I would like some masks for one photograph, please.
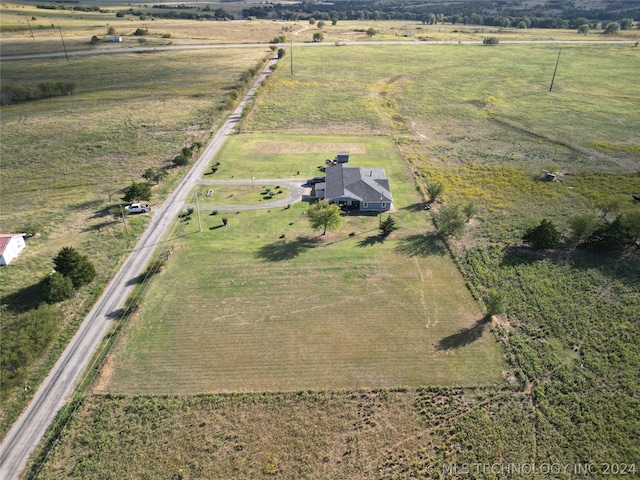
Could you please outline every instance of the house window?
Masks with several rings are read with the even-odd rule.
[[[382,202],[381,207],[382,208],[386,208],[387,204],[386,202]]]
[[[368,208],[368,203],[366,202],[363,203],[363,208]]]

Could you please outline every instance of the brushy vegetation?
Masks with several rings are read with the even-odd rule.
[[[505,462],[522,463],[532,461],[530,453],[535,441],[531,431],[536,416],[528,399],[503,390],[487,389],[398,388],[373,390],[268,392],[257,394],[225,394],[178,397],[98,395],[72,421],[73,435],[67,435],[53,448],[54,455],[37,477],[42,479],[65,478],[206,478],[213,479],[246,478],[400,478],[424,477],[431,463],[440,470],[445,462]]]
[[[0,94],[0,105],[9,105],[26,101],[50,98],[58,96],[72,95],[76,88],[75,82],[61,81],[47,81],[39,83],[32,88],[23,85],[9,84],[3,84]]]

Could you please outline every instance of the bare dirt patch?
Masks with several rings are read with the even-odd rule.
[[[298,142],[290,141],[288,142],[256,142],[253,152],[260,153],[276,154],[281,153],[322,153],[346,151],[353,154],[365,154],[365,147],[363,143],[331,142],[322,142],[318,143],[310,142]]]

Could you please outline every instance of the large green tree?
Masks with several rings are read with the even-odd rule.
[[[43,296],[46,301],[50,303],[56,303],[71,298],[74,293],[74,285],[71,279],[59,272],[53,272],[52,274],[47,276],[42,282],[43,292]]]
[[[159,168],[150,167],[143,172],[142,177],[147,180],[155,182],[156,185],[169,174],[167,172],[165,169]]]
[[[66,277],[70,278],[73,284],[76,289],[91,282],[95,278],[96,274],[95,268],[86,255],[82,255],[72,247],[64,247],[59,251],[57,256],[53,260],[55,266],[55,270]]]
[[[595,230],[599,227],[600,221],[596,214],[590,212],[573,216],[569,218],[568,223],[569,227],[572,231],[573,240],[578,241],[584,240],[590,237]]]
[[[313,230],[323,230],[322,235],[325,235],[327,230],[335,230],[342,224],[342,217],[340,208],[336,205],[330,204],[325,200],[320,200],[320,201],[311,205],[307,210],[307,215],[310,225]]]
[[[460,206],[456,204],[452,204],[450,205],[443,205],[434,215],[434,220],[439,232],[445,236],[450,236],[459,237],[464,233],[465,227],[465,219],[463,215],[460,211]]]
[[[604,34],[616,34],[619,32],[620,28],[620,24],[616,22],[610,22],[612,23],[608,23],[604,29]]]
[[[633,236],[629,227],[625,222],[622,215],[619,215],[613,222],[607,222],[595,230],[587,240],[587,244],[596,249],[610,252],[623,250],[631,245],[634,241]]]
[[[539,250],[552,248],[558,245],[561,238],[561,234],[553,223],[549,220],[543,219],[539,225],[528,229],[526,231],[522,238],[525,243],[529,244],[533,248]]]
[[[149,184],[145,182],[134,182],[128,187],[123,190],[124,194],[122,198],[125,202],[131,202],[136,200],[143,201],[149,201],[152,195],[151,188]]]

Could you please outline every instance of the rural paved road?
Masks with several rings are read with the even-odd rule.
[[[187,200],[190,193],[205,169],[240,119],[244,106],[253,96],[268,74],[268,66],[260,75],[243,100],[217,132],[196,163],[167,200],[155,209],[151,222],[138,243],[82,323],[58,361],[38,389],[29,405],[4,438],[0,447],[0,479],[5,480],[17,479],[57,413],[67,401],[95,351],[103,340],[114,317],[136,285],[131,280],[137,278],[150,262],[157,246]],[[276,63],[278,59],[271,59],[269,66]]]
[[[32,54],[6,55],[0,56],[0,61],[6,61],[28,59],[85,55],[112,54],[141,53],[152,51],[192,50],[265,47],[273,44],[259,43],[247,43],[245,44],[212,44],[134,47],[127,46],[120,48],[77,50],[73,51]],[[337,42],[340,46],[383,45],[418,45],[422,46],[445,45],[481,45],[482,41],[463,40],[459,41],[446,40],[438,41],[405,40],[383,41],[353,41],[345,39]],[[566,44],[570,45],[587,44],[606,44],[631,45],[637,42],[633,40],[501,40],[500,44],[554,44],[561,45]],[[336,46],[336,42],[294,42],[292,46],[319,47],[329,47]],[[275,46],[282,47],[288,47],[292,44],[281,43]]]

